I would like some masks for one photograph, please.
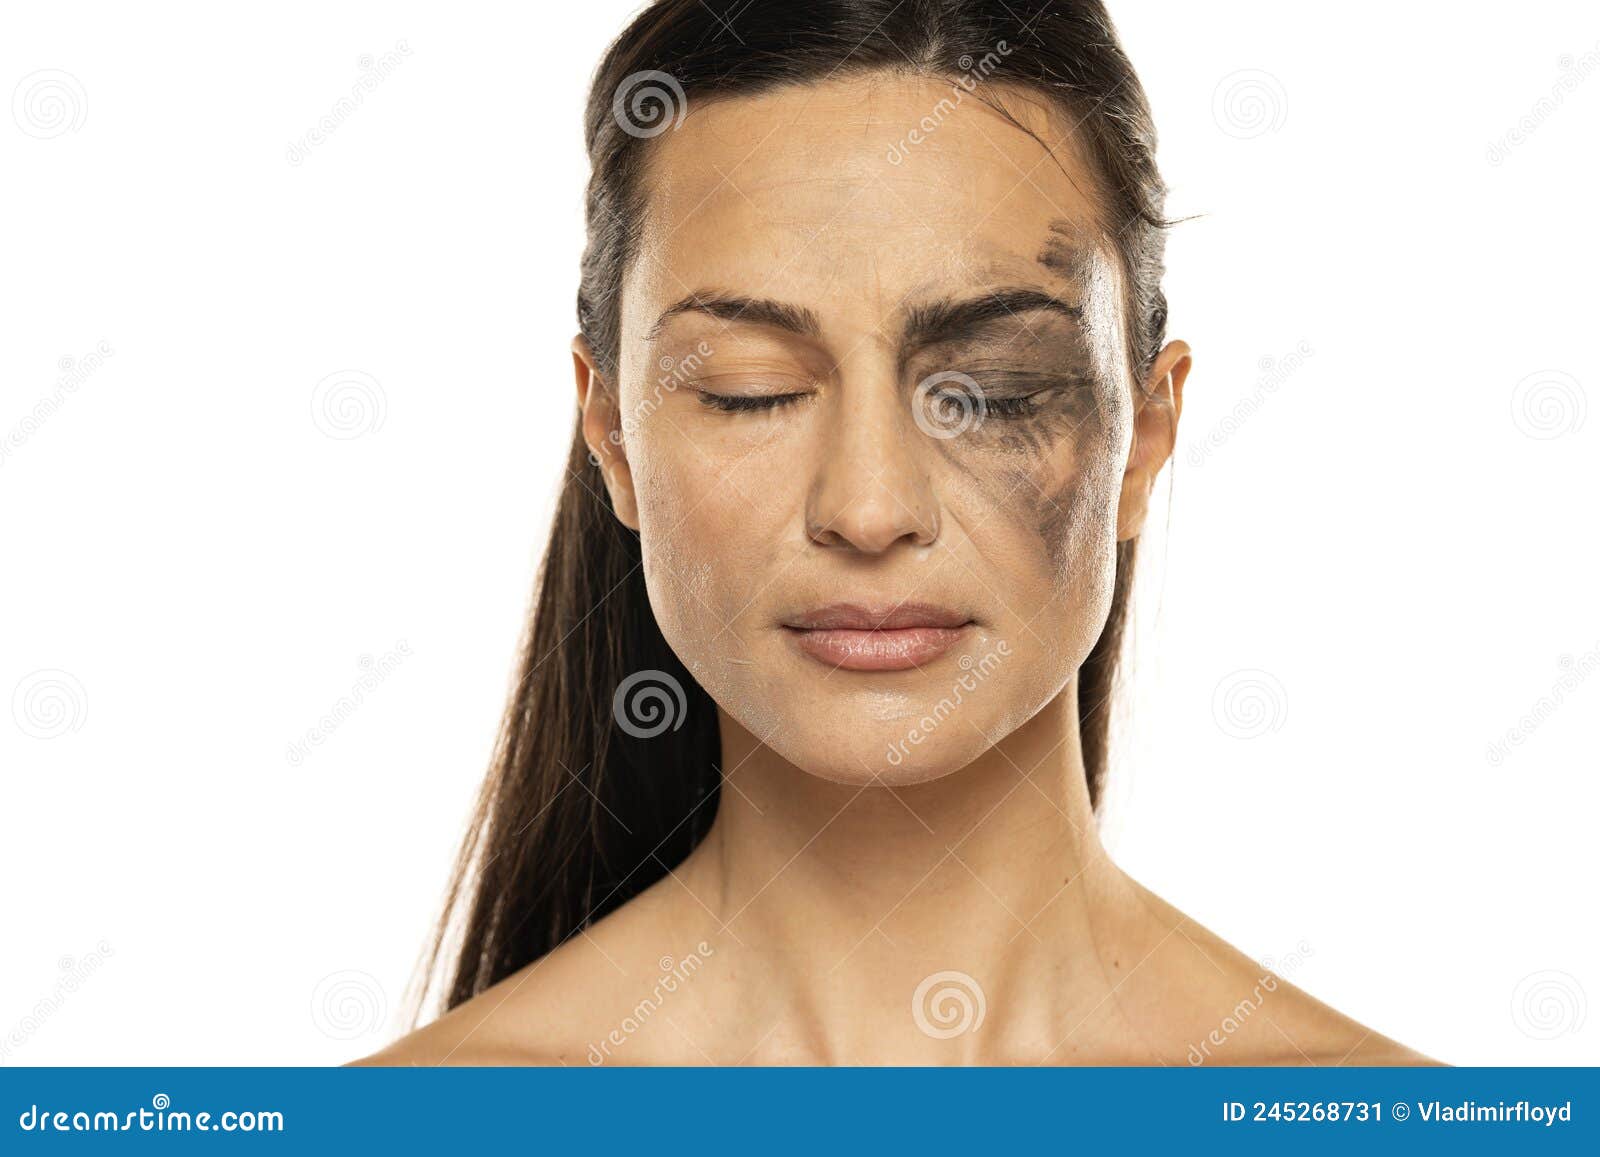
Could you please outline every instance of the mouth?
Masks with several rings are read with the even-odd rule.
[[[797,615],[781,624],[801,652],[832,668],[860,671],[898,671],[926,665],[956,645],[974,623],[969,615],[931,604],[903,603],[878,607],[838,602]]]

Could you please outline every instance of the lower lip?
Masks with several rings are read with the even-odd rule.
[[[960,640],[968,626],[954,628],[927,626],[892,629],[788,629],[803,652],[832,668],[862,671],[897,671],[923,666],[946,652]]]

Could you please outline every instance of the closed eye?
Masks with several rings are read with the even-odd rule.
[[[1021,417],[1030,416],[1038,411],[1039,405],[1038,399],[1051,391],[1047,389],[1027,395],[1016,397],[999,398],[985,396],[984,401],[984,409],[986,413],[1004,418]]]
[[[722,412],[748,412],[775,409],[792,403],[796,400],[805,397],[805,393],[794,393],[767,395],[724,395],[701,390],[697,393],[701,403],[709,408]]]
[[[1024,418],[1036,415],[1051,397],[1078,388],[1090,386],[1089,382],[1062,378],[1056,375],[1020,372],[996,375],[975,374],[972,379],[978,386],[982,398],[978,403],[986,414],[1002,418]],[[933,396],[936,403],[943,400],[966,409],[975,406],[969,390],[958,388],[937,391]]]

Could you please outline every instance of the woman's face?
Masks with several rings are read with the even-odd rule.
[[[679,129],[653,139],[642,246],[624,282],[616,411],[601,402],[586,413],[586,436],[603,458],[617,514],[640,533],[648,597],[666,640],[727,716],[801,770],[839,782],[901,784],[926,781],[960,769],[1062,692],[1098,637],[1111,600],[1116,540],[1137,532],[1151,482],[1172,447],[1172,422],[1141,413],[1124,352],[1121,271],[1094,224],[1085,171],[1073,156],[1069,122],[1016,92],[1004,104],[1038,139],[952,83],[874,75],[690,107]],[[921,627],[867,634],[809,614],[842,603],[875,610],[922,603]]]

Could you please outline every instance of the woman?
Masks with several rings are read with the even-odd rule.
[[[1163,194],[1148,103],[1100,2],[759,0],[733,5],[657,0],[612,45],[592,84],[586,126],[592,173],[574,355],[580,418],[502,740],[459,864],[432,966],[449,959],[445,1015],[363,1063],[766,1064],[1409,1064],[1426,1060],[1298,991],[1146,890],[1111,863],[1095,831],[1130,583],[1153,484],[1174,445],[1191,350],[1165,335]]]

